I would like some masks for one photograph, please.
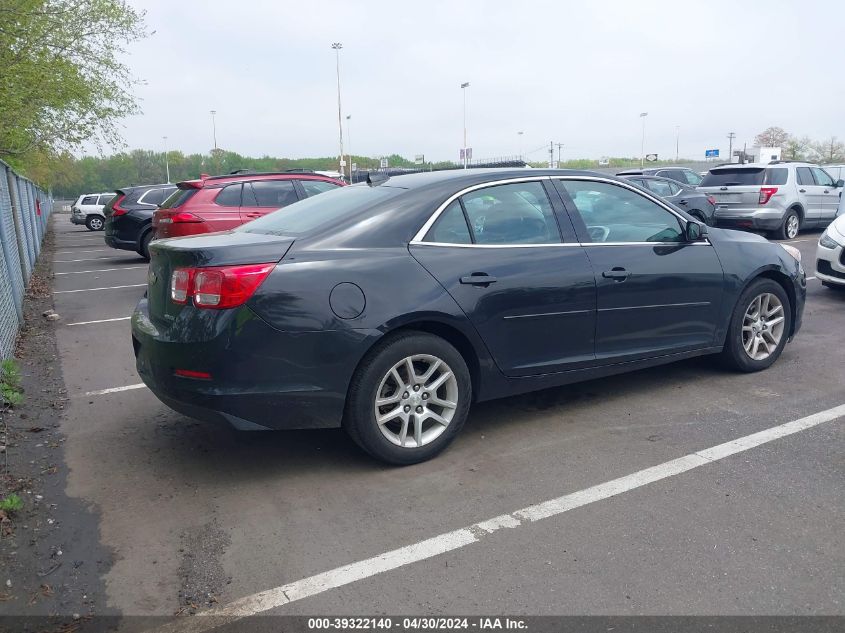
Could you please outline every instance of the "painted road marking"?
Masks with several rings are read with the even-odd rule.
[[[128,320],[132,317],[129,316],[125,317],[113,318],[97,320],[80,322],[68,323],[68,327],[103,323],[121,321]]]
[[[135,269],[145,269],[149,266],[130,266],[126,267],[104,269],[100,269],[81,271],[55,272],[54,275],[82,274],[95,273],[118,271],[130,270]]]
[[[845,416],[845,404],[721,444],[588,488],[483,521],[412,544],[274,588],[243,597],[228,604],[201,612],[191,618],[182,618],[155,629],[156,633],[197,633],[215,628],[236,620],[257,614],[420,561],[468,546],[483,540],[500,529],[516,529],[533,522],[559,515],[574,509],[607,499],[661,480],[681,474],[736,454]]]
[[[57,251],[53,254],[62,255],[74,255],[78,253],[106,252],[109,252],[113,249],[93,249],[89,250],[64,251]]]
[[[104,395],[114,393],[145,388],[146,388],[146,384],[141,383],[129,385],[86,392],[82,395],[83,397]]]
[[[124,285],[108,287],[102,287],[85,289],[54,291],[53,294],[60,294],[73,293],[104,290],[117,289],[139,287],[143,287],[147,286],[146,282],[141,284]]]
[[[53,260],[53,263],[71,263],[92,261],[96,261],[106,259],[113,259],[113,256],[102,256],[104,257],[85,258],[81,259],[69,260]]]

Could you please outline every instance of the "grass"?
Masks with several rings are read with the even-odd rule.
[[[0,511],[8,513],[13,513],[22,510],[24,505],[22,499],[16,494],[13,493],[0,500]]]
[[[0,395],[3,403],[13,407],[19,405],[23,402],[23,393],[20,387],[21,374],[17,364],[14,359],[7,359],[0,362]]]

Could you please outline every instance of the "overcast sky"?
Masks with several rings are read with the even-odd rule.
[[[640,156],[641,112],[647,112],[645,150],[674,158],[676,126],[680,126],[680,156],[701,159],[706,148],[720,148],[726,156],[728,132],[735,131],[739,147],[767,126],[778,125],[797,135],[845,138],[845,1],[596,1],[564,2],[502,1],[284,2],[277,0],[129,0],[145,11],[152,36],[130,47],[128,56],[143,114],[125,121],[124,135],[129,148],[162,149],[166,134],[170,149],[206,153],[213,145],[210,109],[216,109],[219,147],[245,154],[299,157],[338,154],[337,91],[333,42],[341,42],[341,82],[344,117],[351,114],[351,150],[356,154],[375,156],[392,153],[457,160],[462,141],[462,82],[471,82],[467,92],[468,143],[477,158],[519,154],[520,144],[531,160],[545,160],[549,141],[564,143],[563,157]]]

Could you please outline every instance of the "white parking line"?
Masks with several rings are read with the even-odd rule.
[[[113,259],[113,257],[103,256],[104,257],[85,258],[81,259],[67,260],[53,260],[53,263],[71,263],[92,261],[96,261],[106,259]]]
[[[103,395],[137,389],[146,388],[146,385],[142,383],[137,383],[139,384],[134,384],[120,387],[110,388],[99,390],[86,392],[81,395],[85,397],[90,396],[96,396]]]
[[[73,255],[79,253],[105,252],[109,252],[113,249],[93,249],[91,250],[87,250],[65,251],[57,251],[53,254],[62,255]]]
[[[92,273],[96,273],[118,271],[130,270],[137,269],[145,269],[149,267],[145,266],[128,266],[130,267],[115,268],[80,271],[59,272],[55,272],[54,275],[84,274]]]
[[[93,288],[72,290],[54,291],[53,294],[61,294],[94,291],[115,289],[130,288],[147,286],[146,282],[141,284],[120,285],[118,286]]]
[[[96,324],[111,322],[124,321],[132,318],[128,316],[126,317],[113,318],[105,319],[88,321],[80,322],[68,323],[67,326],[76,326]]]
[[[239,619],[257,614],[420,561],[482,541],[495,532],[504,528],[516,529],[542,519],[553,517],[577,508],[588,505],[697,468],[787,436],[845,416],[845,404],[806,417],[783,424],[687,455],[607,482],[480,522],[356,562],[238,599],[228,604],[201,612],[192,618],[183,618],[155,629],[156,633],[185,632],[199,633]]]
[[[805,278],[808,280],[813,280],[817,278],[814,276],[809,276]]]

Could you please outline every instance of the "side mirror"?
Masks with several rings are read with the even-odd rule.
[[[845,180],[841,179],[840,179],[836,181],[834,186],[837,188],[840,188],[845,187]]]
[[[705,239],[708,234],[708,230],[706,225],[695,221],[691,221],[687,223],[685,231],[685,237],[687,242],[696,242]]]

